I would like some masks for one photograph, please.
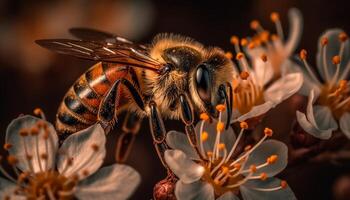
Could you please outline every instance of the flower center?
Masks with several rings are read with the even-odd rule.
[[[216,128],[216,134],[213,136],[204,130],[204,124],[209,118],[207,114],[203,113],[200,117],[202,120],[200,130],[200,141],[198,149],[201,149],[198,153],[202,154],[198,157],[203,158],[199,162],[205,170],[202,180],[206,181],[212,185],[216,196],[220,196],[228,191],[238,194],[240,186],[251,179],[260,179],[265,180],[267,177],[266,173],[262,173],[258,176],[253,176],[257,169],[263,168],[270,164],[273,164],[277,159],[277,155],[272,155],[266,159],[266,163],[257,163],[248,167],[245,166],[247,159],[254,150],[268,137],[272,136],[272,130],[268,128],[265,128],[263,137],[253,146],[248,145],[243,152],[237,151],[238,144],[245,130],[248,129],[248,125],[245,121],[240,123],[241,130],[232,147],[227,147],[221,137],[223,133],[225,125],[221,120],[221,116],[224,109],[224,105],[218,105],[217,109],[219,112],[219,119]],[[214,141],[214,145],[212,149],[205,151],[204,144],[210,137],[215,137]]]
[[[327,84],[322,87],[321,93],[317,101],[317,103],[321,105],[328,106],[331,110],[334,117],[338,120],[339,120],[342,115],[346,112],[350,112],[350,95],[348,86],[348,82],[344,80],[341,80],[338,86],[331,86],[327,85]]]
[[[18,178],[18,184],[19,188],[15,191],[22,195],[27,197],[29,199],[73,199],[73,193],[72,191],[77,183],[77,179],[72,178],[68,178],[60,174],[56,171],[47,171],[41,172],[35,174],[28,175],[30,174],[22,173]]]

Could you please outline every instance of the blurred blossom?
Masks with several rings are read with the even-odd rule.
[[[241,138],[248,126],[246,122],[240,122],[241,130],[237,138],[232,128],[224,129],[224,123],[221,121],[222,113],[225,109],[225,105],[218,105],[217,109],[220,113],[218,121],[209,122],[209,116],[205,114],[200,115],[202,120],[196,126],[196,131],[197,143],[192,145],[186,135],[180,132],[170,131],[167,135],[167,144],[174,150],[167,150],[165,153],[165,160],[169,167],[179,179],[176,184],[175,191],[175,195],[178,200],[197,199],[206,200],[223,199],[238,199],[239,194],[245,199],[296,199],[293,193],[285,181],[273,177],[283,170],[287,164],[287,146],[281,142],[274,140],[265,140],[272,135],[273,131],[269,128],[265,128],[263,137],[254,145],[246,147],[243,152],[237,152],[237,146],[241,142]]]
[[[273,80],[273,72],[270,58],[262,52],[262,54],[255,53],[250,55],[251,65],[245,55],[242,53],[238,38],[234,35],[231,39],[237,53],[236,58],[238,60],[241,72],[234,75],[233,80],[233,104],[235,109],[232,116],[233,122],[239,121],[243,121],[261,116],[298,91],[302,85],[303,77],[301,73],[292,73],[286,74],[277,80]],[[244,48],[256,48],[254,47],[247,47],[249,42],[248,40],[242,38],[241,43]],[[228,57],[232,57],[232,54],[228,53]],[[287,61],[287,58],[282,58],[286,61]],[[290,61],[289,64],[293,65]]]
[[[140,39],[150,27],[153,19],[153,8],[151,3],[147,0],[114,1],[110,0],[90,1],[72,0],[74,1],[64,1],[44,2],[26,7],[16,18],[4,20],[0,26],[0,58],[15,66],[22,67],[27,71],[32,72],[40,72],[53,62],[54,55],[48,51],[41,48],[33,42],[38,39],[61,37],[67,37],[69,28],[74,27],[87,27],[94,28],[116,33],[123,36],[133,39]]]
[[[315,137],[322,139],[328,139],[332,136],[332,132],[338,130],[338,128],[350,139],[350,102],[348,77],[350,69],[350,46],[347,34],[343,30],[337,29],[330,29],[320,36],[317,55],[317,70],[321,77],[322,78],[317,77],[316,73],[306,60],[307,58],[307,53],[305,49],[300,52],[300,57],[303,62],[303,66],[299,66],[292,70],[303,72],[304,78],[304,84],[300,92],[308,98],[306,113],[303,113],[297,110],[297,121],[304,130]]]
[[[337,200],[348,200],[350,195],[350,176],[348,173],[347,175],[343,175],[338,178],[335,182],[333,186],[334,199]]]
[[[140,176],[135,170],[126,165],[116,164],[101,168],[106,152],[105,146],[106,140],[105,134],[101,126],[97,124],[86,129],[69,136],[58,150],[58,138],[55,130],[52,125],[44,120],[32,116],[26,115],[13,120],[8,127],[6,133],[6,139],[4,147],[9,153],[7,160],[12,167],[17,176],[17,180],[9,174],[0,166],[0,170],[7,179],[0,178],[0,199],[72,199],[75,197],[79,199],[127,199],[132,193],[140,182]]]
[[[296,48],[299,43],[302,33],[303,25],[303,21],[302,16],[299,10],[295,8],[291,8],[288,13],[289,21],[289,33],[287,39],[285,36],[280,19],[279,14],[275,12],[271,13],[270,17],[271,21],[275,23],[277,34],[271,34],[268,30],[264,29],[260,23],[256,20],[253,20],[250,25],[252,29],[258,32],[251,39],[248,45],[251,47],[245,49],[248,55],[256,59],[252,59],[253,65],[259,65],[259,63],[264,62],[260,59],[258,59],[261,55],[265,55],[269,58],[269,62],[265,68],[268,68],[269,72],[274,74],[272,75],[276,78],[280,77],[282,74],[286,73],[286,68],[293,63],[289,60]]]

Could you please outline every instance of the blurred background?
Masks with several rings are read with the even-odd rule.
[[[0,127],[2,144],[7,124],[21,113],[32,113],[34,108],[41,107],[45,112],[49,121],[54,122],[56,110],[65,93],[75,80],[91,66],[93,62],[81,60],[67,56],[57,55],[39,47],[33,41],[37,39],[70,37],[66,30],[71,27],[87,27],[99,29],[118,34],[139,43],[147,43],[159,32],[170,32],[191,36],[206,45],[215,45],[227,50],[234,50],[229,41],[231,35],[246,36],[254,33],[249,27],[250,20],[258,19],[265,28],[275,31],[274,26],[269,17],[270,13],[274,11],[279,12],[283,23],[284,30],[288,34],[288,25],[287,12],[289,8],[296,7],[300,9],[304,17],[304,31],[298,50],[305,47],[310,53],[309,62],[313,63],[319,35],[328,28],[339,27],[350,33],[349,2],[344,0],[321,1],[317,0],[301,1],[250,0],[234,1],[212,1],[208,2],[200,1],[140,0],[120,1],[106,0],[94,1],[82,0],[60,1],[28,0],[0,0]],[[335,163],[323,162],[314,164],[305,162],[300,165],[291,166],[279,176],[287,180],[299,199],[350,199],[345,193],[350,191],[350,166],[343,163]],[[143,180],[132,199],[151,199],[154,185],[165,177],[166,173],[157,158],[148,129],[148,121],[144,120],[140,133],[137,138],[129,159],[127,163],[131,165],[140,172]],[[269,116],[264,122],[274,129],[277,134],[284,135],[289,133],[295,110],[299,106],[287,106],[289,102],[301,101],[294,97],[271,111]],[[109,136],[107,164],[114,161],[114,144],[116,133]],[[167,130],[175,129],[179,130],[180,124],[174,121],[166,121]]]

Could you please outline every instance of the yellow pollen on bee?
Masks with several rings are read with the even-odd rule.
[[[201,113],[200,115],[200,119],[206,121],[209,119],[209,115],[206,113]]]
[[[238,44],[239,44],[239,38],[236,36],[231,36],[230,40],[231,44],[235,44],[233,45]]]
[[[37,136],[39,133],[39,129],[36,127],[32,127],[30,131],[30,134],[33,136]]]
[[[246,38],[242,38],[240,43],[241,43],[242,46],[246,46],[248,44],[248,40]]]
[[[260,179],[264,181],[265,180],[267,179],[267,174],[264,172],[260,174]]]
[[[3,148],[6,150],[10,150],[8,149],[12,148],[13,145],[9,143],[5,143],[3,146]]]
[[[228,51],[228,52],[225,53],[225,57],[231,60],[233,58],[233,54],[232,53]]]
[[[302,49],[299,54],[300,58],[303,60],[305,60],[307,57],[307,51],[304,49]]]
[[[242,71],[240,74],[240,78],[243,80],[247,80],[249,76],[249,72],[245,71]]]
[[[266,54],[262,54],[261,56],[261,60],[264,62],[267,62],[267,55]]]
[[[340,38],[338,39],[342,42],[345,42],[348,38],[348,36],[345,32],[341,32],[343,33],[340,33],[338,37]]]
[[[225,166],[222,166],[221,169],[224,174],[230,173],[229,172],[229,168]]]
[[[255,173],[257,170],[257,169],[255,165],[251,165],[249,168],[249,169],[251,173]]]
[[[207,132],[205,131],[203,131],[201,135],[202,142],[203,141],[207,141],[209,136]]]
[[[246,147],[245,145],[244,151],[248,151],[253,147],[251,145],[247,145]]]
[[[278,156],[276,155],[271,155],[271,156],[267,158],[267,162],[268,164],[272,164],[276,162],[278,158]]]
[[[216,110],[220,111],[218,112],[223,112],[225,109],[226,108],[224,104],[219,104],[216,106]]]
[[[244,57],[244,54],[242,52],[238,52],[236,56],[237,61],[238,60]]]
[[[19,135],[23,137],[29,136],[28,135],[28,131],[26,129],[22,129],[19,131]]]
[[[286,181],[284,180],[282,180],[280,184],[281,188],[285,189],[288,185]]]
[[[277,22],[279,19],[279,14],[277,12],[273,12],[270,14],[270,18],[272,22]]]
[[[93,150],[93,151],[97,152],[99,150],[99,146],[96,144],[92,144],[91,147]]]
[[[264,134],[269,137],[270,137],[274,134],[273,133],[272,129],[266,127],[264,130]]]
[[[243,121],[244,122],[240,122],[240,128],[243,129],[248,129],[248,123],[247,123]]]
[[[240,163],[236,163],[235,165],[234,163],[234,167],[237,171],[238,170],[241,168],[241,164]]]
[[[7,162],[11,165],[16,165],[18,163],[18,159],[14,156],[10,155],[7,157]]]
[[[339,55],[335,55],[334,57],[333,55],[332,62],[335,66],[336,65],[340,63],[340,56]]]
[[[260,24],[258,20],[252,20],[250,23],[250,28],[254,30],[257,30],[259,28]]]
[[[224,143],[220,143],[219,145],[218,143],[218,149],[220,150],[224,150],[225,148],[225,144]]]
[[[218,122],[216,127],[218,132],[222,132],[224,130],[224,126],[225,127],[223,122]]]
[[[322,46],[326,46],[328,43],[328,38],[327,37],[323,37],[321,40],[321,44]]]

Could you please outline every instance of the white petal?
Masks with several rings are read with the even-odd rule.
[[[167,150],[164,155],[165,160],[169,167],[180,180],[185,183],[192,183],[200,179],[204,173],[205,170],[203,166],[197,164],[188,158],[185,153],[179,150]]]
[[[317,67],[323,79],[325,77],[323,69],[323,64],[321,42],[322,38],[327,37],[328,39],[327,49],[326,53],[326,57],[327,69],[329,72],[330,77],[332,77],[336,70],[335,66],[332,62],[332,57],[336,55],[339,55],[339,51],[341,43],[338,38],[339,34],[344,31],[340,29],[336,28],[337,29],[330,29],[323,33],[319,39],[318,45],[317,60]],[[350,57],[350,44],[348,39],[345,44],[344,53],[341,62],[340,69],[341,74],[342,72],[349,61]]]
[[[57,164],[58,170],[61,174],[64,169],[64,175],[69,177],[74,174],[81,176],[86,170],[90,175],[97,171],[102,164],[105,157],[106,152],[105,147],[106,140],[105,133],[102,127],[98,124],[97,124],[85,129],[71,135],[65,140],[60,149],[59,152],[63,152],[63,154],[59,156]],[[67,160],[73,157],[73,162],[72,166],[67,166]],[[98,150],[96,151],[91,147],[94,145],[98,146]],[[68,168],[65,170],[66,166]]]
[[[284,76],[278,80],[273,83],[266,91],[264,94],[265,100],[274,102],[278,104],[297,92],[301,87],[303,82],[303,77],[301,73],[291,73],[289,74]]]
[[[277,199],[290,200],[296,200],[296,198],[293,192],[289,186],[286,187],[286,188],[273,191],[260,191],[253,188],[262,188],[266,189],[273,188],[280,186],[281,180],[280,180],[276,178],[270,178],[264,181],[259,180],[249,181],[240,187],[240,189],[242,196],[244,200],[273,200]]]
[[[139,174],[132,168],[126,165],[119,164],[115,164],[102,168],[92,175],[86,179],[79,183],[77,190],[75,194],[79,199],[94,200],[94,199],[109,200],[119,199],[121,200],[128,199],[133,192],[139,184],[141,179]]]
[[[308,101],[307,105],[306,114],[307,118],[312,125],[316,127],[317,127],[316,121],[314,117],[314,113],[313,106],[314,103],[316,98],[315,97],[314,92],[315,91],[311,90],[309,95],[308,97]]]
[[[314,114],[317,126],[320,130],[325,130],[329,129],[334,130],[338,129],[338,127],[337,123],[333,117],[330,108],[326,106],[320,106],[316,105],[318,106],[314,106]]]
[[[217,200],[240,200],[238,197],[231,192],[226,192],[226,193],[220,196]]]
[[[204,141],[203,144],[204,151],[212,151],[213,149],[217,133],[216,127],[217,125],[217,120],[212,120],[212,122],[213,123],[205,122],[204,126],[203,131],[206,131],[208,134],[208,140]],[[235,133],[231,127],[229,127],[226,131],[226,129],[222,132],[220,134],[220,143],[224,143],[226,148],[229,149],[232,147],[236,139]],[[200,134],[199,136],[200,131],[200,127],[202,122],[201,121],[196,125],[195,130],[197,135],[197,139],[199,143],[200,141]],[[221,121],[226,123],[226,119],[223,114],[222,120]],[[221,150],[220,154],[221,156],[223,152]]]
[[[174,131],[169,131],[167,134],[166,141],[170,148],[171,147],[173,149],[177,149],[182,151],[191,159],[195,160],[199,160],[199,157],[193,147],[191,146],[187,136],[185,133]]]
[[[32,164],[34,172],[40,172],[39,160],[43,169],[44,169],[44,161],[39,157],[43,154],[48,154],[47,167],[50,169],[54,167],[55,161],[55,156],[57,151],[58,145],[58,138],[55,130],[53,126],[48,122],[44,121],[47,125],[49,133],[50,139],[44,139],[45,130],[40,128],[37,136],[33,136],[29,135],[25,137],[20,136],[19,132],[23,129],[29,130],[35,126],[36,126],[36,123],[43,120],[29,115],[25,115],[17,118],[12,121],[7,128],[6,133],[6,143],[10,143],[14,146],[9,150],[9,154],[14,155],[19,161],[17,167],[23,171],[27,171],[30,170],[26,156],[25,147],[24,149],[23,139],[25,139],[26,145],[27,150],[29,155],[32,156]],[[48,148],[46,153],[46,143]]]
[[[272,62],[265,62],[261,59],[261,55],[263,54],[258,55],[260,56],[254,57],[252,59],[253,66],[253,70],[254,71],[250,72],[251,76],[255,76],[254,77],[258,83],[258,85],[263,86],[271,80],[274,74],[274,69],[271,63]]]
[[[341,117],[339,121],[340,128],[345,135],[350,139],[350,113],[346,112],[347,113],[344,113]]]
[[[296,111],[296,118],[300,126],[308,133],[314,136],[315,137],[322,139],[328,139],[330,138],[332,134],[332,130],[328,129],[329,130],[320,130],[312,124],[306,119],[306,115],[305,114],[300,112],[301,111]]]
[[[287,166],[288,160],[288,150],[287,146],[283,143],[279,141],[271,139],[264,142],[253,151],[248,158],[248,159],[244,166],[247,170],[252,165],[258,166],[265,163],[270,156],[273,155],[277,155],[277,159],[275,163],[270,164],[257,170],[253,175],[258,177],[262,172],[266,173],[268,177],[271,177],[276,175],[282,171]]]
[[[190,184],[186,184],[179,180],[176,184],[175,191],[175,195],[177,199],[178,200],[214,200],[214,190],[212,186],[208,183],[200,181],[196,181],[196,182]]]
[[[294,51],[299,43],[302,34],[303,28],[303,18],[301,13],[298,9],[294,8],[292,8],[288,11],[289,27],[289,35],[285,45],[285,50],[287,53],[287,55],[291,55]]]
[[[244,114],[236,119],[235,119],[231,122],[237,122],[237,121],[241,122],[251,118],[259,116],[265,114],[267,112],[276,105],[275,103],[270,101],[266,101],[266,102],[260,105],[254,106],[248,113]]]

